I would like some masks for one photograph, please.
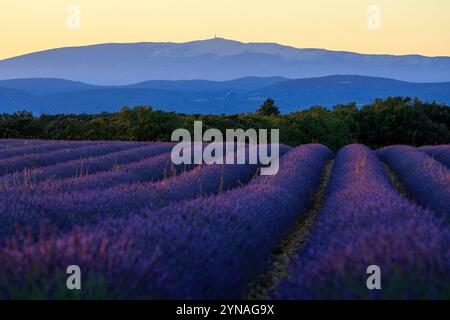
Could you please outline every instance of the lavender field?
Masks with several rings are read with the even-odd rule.
[[[279,173],[272,176],[259,175],[262,164],[218,165],[173,165],[170,157],[174,143],[155,142],[54,141],[9,139],[0,141],[0,299],[313,299],[450,299],[450,145],[428,147],[392,146],[375,151],[361,145],[348,145],[335,153],[321,144],[302,145],[296,148],[280,145]],[[82,290],[68,290],[66,268],[71,265],[79,265],[82,276]],[[369,289],[367,267],[377,265],[381,273],[381,287]]]

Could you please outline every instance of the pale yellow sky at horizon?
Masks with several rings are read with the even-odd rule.
[[[246,42],[273,42],[303,48],[319,48],[367,53],[406,54],[419,54],[431,56],[450,56],[450,0],[317,0],[311,1],[287,0],[197,0],[58,0],[0,0],[0,7],[0,59],[53,48],[115,42],[157,42],[161,41],[182,42],[211,38],[216,34],[221,37]],[[71,30],[66,26],[70,15],[67,9],[72,4],[80,7],[80,29]],[[367,10],[370,5],[377,5],[380,9],[380,29],[368,29],[367,22],[370,17],[375,18]]]

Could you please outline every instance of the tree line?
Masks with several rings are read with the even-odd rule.
[[[156,110],[148,106],[140,106],[132,108],[124,107],[119,112],[90,115],[86,114],[75,115],[69,114],[35,116],[31,113],[24,111],[11,114],[0,114],[0,138],[6,138],[86,140],[166,141],[170,141],[172,132],[178,128],[192,129],[194,120],[202,120],[204,129],[217,128],[223,132],[227,129],[280,129],[280,142],[293,146],[308,143],[321,143],[335,150],[352,143],[361,143],[373,148],[396,144],[405,144],[414,146],[444,144],[450,142],[450,107],[434,103],[427,103],[407,97],[390,97],[385,99],[378,99],[371,103],[360,108],[354,103],[338,105],[330,109],[318,106],[284,115],[280,113],[274,101],[269,99],[254,112],[230,115],[189,115]]]

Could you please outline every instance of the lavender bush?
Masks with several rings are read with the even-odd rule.
[[[450,169],[444,165],[423,153],[413,148],[405,146],[393,146],[381,149],[377,151],[377,155],[391,167],[398,176],[406,190],[417,202],[431,209],[448,221],[450,221]]]
[[[0,141],[0,151],[4,151],[9,150],[13,148],[21,147],[32,146],[45,143],[47,141],[43,140],[32,140],[12,139],[3,139],[1,140]]]
[[[440,146],[427,146],[419,148],[420,151],[424,152],[430,156],[434,158],[444,164],[448,167],[450,168],[450,145],[442,145]]]
[[[34,154],[44,154],[53,151],[63,149],[71,149],[73,148],[87,146],[97,144],[94,142],[89,142],[91,143],[80,141],[75,142],[59,141],[48,141],[41,143],[34,143],[30,145],[26,144],[12,147],[13,148],[7,148],[0,150],[0,159],[4,159]],[[2,172],[0,170],[0,175]]]
[[[298,255],[291,263],[289,269],[290,277],[282,282],[273,296],[278,299],[391,299],[448,298],[450,294],[450,251],[449,247],[450,233],[448,228],[428,210],[419,207],[402,196],[394,189],[380,162],[369,148],[359,145],[352,145],[344,148],[338,153],[329,186],[325,206],[319,213],[305,247],[300,248]],[[381,290],[369,290],[366,285],[366,268],[372,264],[381,267]]]
[[[293,149],[280,144],[280,170],[275,176],[260,176],[261,159],[254,165],[173,165],[170,152],[172,145],[164,143],[110,142],[53,142],[38,140],[0,140],[0,232],[0,298],[70,298],[239,299],[254,291],[254,281],[273,267],[273,253],[285,250],[281,243],[292,241],[291,228],[318,204],[315,193],[323,175],[326,163],[333,158],[332,151],[321,145],[306,145]],[[442,158],[449,146],[418,148],[396,146],[378,151],[379,158],[369,149],[360,145],[350,145],[338,153],[327,190],[324,206],[315,219],[308,215],[309,238],[290,264],[287,277],[271,293],[271,297],[293,299],[339,298],[354,299],[429,298],[446,299],[450,298],[450,230],[448,226],[449,185],[448,170]],[[82,272],[82,291],[71,291],[66,288],[66,267],[73,264],[80,265]],[[381,269],[381,290],[368,290],[366,267],[377,264]],[[247,156],[250,147],[244,145]]]
[[[117,166],[138,161],[144,158],[156,156],[163,153],[169,152],[174,145],[170,143],[155,143],[148,145],[142,144],[136,145],[131,149],[127,148],[117,152],[113,151],[117,148],[112,148],[112,152],[105,155],[95,156],[95,155],[85,158],[78,159],[65,162],[59,162],[53,165],[31,169],[25,173],[21,172],[6,175],[0,178],[0,186],[10,187],[17,185],[21,185],[27,182],[31,184],[35,184],[49,179],[56,180],[67,178],[82,178],[94,173],[112,170]],[[95,149],[101,153],[105,152],[101,147]],[[119,150],[124,147],[120,146]]]
[[[84,298],[95,296],[99,292],[102,297],[177,298],[239,298],[245,293],[248,284],[265,266],[271,252],[283,237],[295,219],[307,210],[313,191],[319,182],[326,161],[332,157],[331,151],[321,145],[307,145],[291,151],[282,158],[278,175],[265,177],[259,176],[247,185],[212,197],[201,197],[196,200],[172,204],[158,212],[144,207],[143,211],[126,219],[109,219],[96,226],[85,226],[57,239],[40,240],[37,244],[21,244],[16,241],[8,244],[0,254],[0,258],[9,262],[0,266],[0,291],[4,296],[21,297],[30,294],[31,288],[41,296],[52,297],[61,291],[57,290],[61,269],[69,261],[77,263],[88,273],[86,277],[92,280],[82,293]],[[23,269],[33,270],[24,282],[19,274]],[[175,188],[173,192],[176,197],[186,192]],[[210,181],[203,181],[217,188],[217,184]],[[232,168],[242,168],[246,166],[224,166]],[[214,171],[217,167],[213,166],[208,169]],[[219,176],[210,177],[217,181]]]
[[[34,192],[46,193],[51,192],[83,192],[111,188],[118,185],[125,184],[134,184],[144,182],[153,182],[178,175],[193,169],[195,165],[173,165],[170,153],[165,153],[157,156],[146,158],[140,161],[130,163],[117,166],[111,170],[90,175],[42,183],[36,186],[31,186]]]
[[[48,152],[44,154],[33,154],[18,156],[0,160],[0,174],[12,173],[21,170],[28,169],[30,170],[37,167],[42,167],[76,159],[80,159],[88,157],[103,155],[109,153],[134,148],[140,145],[140,143],[106,143],[104,144],[95,144],[81,145],[77,148],[72,148]]]
[[[207,195],[216,194],[246,183],[254,176],[259,165],[223,165],[203,166],[189,172],[155,183],[151,182],[134,184],[122,184],[106,189],[96,189],[84,192],[79,192],[75,189],[68,193],[54,194],[51,187],[46,189],[51,192],[44,192],[40,189],[28,188],[25,192],[19,188],[4,191],[0,193],[0,218],[5,222],[0,228],[0,240],[10,235],[17,226],[25,226],[36,232],[42,222],[47,222],[61,230],[70,230],[74,225],[98,222],[105,218],[129,215],[145,208],[156,210],[171,203]],[[160,167],[154,169],[161,173],[167,168],[168,162],[155,160]]]

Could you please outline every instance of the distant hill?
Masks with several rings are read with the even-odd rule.
[[[66,80],[62,79],[46,78],[32,78],[30,79],[20,79],[0,80],[0,88],[4,88],[19,89],[27,92],[33,94],[42,95],[61,92],[77,91],[89,89],[94,89],[97,87],[95,86],[80,82]]]
[[[261,88],[289,80],[282,77],[247,77],[228,81],[184,80],[176,81],[158,80],[148,81],[126,86],[97,86],[84,83],[60,79],[53,79],[39,78],[6,80],[0,81],[0,111],[9,113],[21,110],[27,110],[37,113],[53,114],[58,113],[97,113],[103,111],[116,111],[125,106],[133,106],[142,104],[151,105],[166,110],[190,113],[214,113],[224,111],[225,113],[240,112],[243,106],[234,103],[247,94]],[[246,108],[253,108],[250,103]]]
[[[419,82],[439,82],[450,81],[450,57],[427,57],[416,55],[375,55],[317,49],[296,48],[272,43],[244,43],[236,41],[217,38],[207,40],[182,43],[152,43],[103,44],[79,47],[70,47],[48,50],[0,60],[0,79],[29,78],[59,78],[101,85],[127,85],[149,80],[183,80],[200,79],[221,81],[251,76],[266,77],[280,76],[293,79],[328,76],[338,74],[351,74],[378,77],[384,77],[406,81]]]
[[[280,77],[263,78],[253,77],[220,82],[198,80],[186,81],[149,81],[127,86],[94,86],[88,84],[57,79],[28,79],[5,81],[0,81],[0,111],[9,113],[21,110],[28,110],[37,114],[44,113],[50,114],[65,113],[98,113],[103,111],[114,112],[125,106],[148,105],[168,111],[176,111],[181,113],[226,114],[248,112],[254,111],[268,97],[275,99],[282,112],[286,113],[317,105],[331,107],[337,104],[354,101],[359,105],[370,103],[376,98],[385,98],[389,96],[404,96],[417,97],[425,101],[435,101],[450,105],[450,82],[442,83],[413,83],[383,78],[346,75],[304,79],[291,80]]]
[[[273,97],[284,110],[292,110],[301,106],[321,105],[330,107],[340,103],[347,103],[354,100],[359,105],[371,103],[375,98],[385,98],[389,96],[404,96],[417,97],[425,101],[435,101],[450,105],[450,82],[438,83],[413,83],[383,78],[346,75],[341,76],[333,76],[285,81],[268,87],[257,90],[247,95],[246,98],[250,100],[261,101],[268,97]]]
[[[31,94],[24,91],[13,88],[8,88],[0,87],[0,112],[11,112],[19,110],[25,106],[28,106],[30,112],[31,111],[36,112],[36,106],[32,105],[31,100],[35,97]]]
[[[239,79],[227,81],[190,80],[169,81],[167,80],[155,80],[147,81],[127,86],[130,88],[142,88],[166,90],[185,91],[191,92],[208,91],[234,90],[239,91],[248,91],[255,90],[289,80],[288,78],[278,77],[245,77]]]

